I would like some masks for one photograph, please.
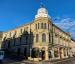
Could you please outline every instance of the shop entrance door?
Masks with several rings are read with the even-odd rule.
[[[21,49],[19,48],[18,47],[17,54],[19,57],[20,55]]]
[[[24,56],[26,60],[27,58],[27,48],[24,48]]]
[[[42,50],[42,60],[45,60],[45,52],[46,51]]]

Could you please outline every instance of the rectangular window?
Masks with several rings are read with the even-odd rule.
[[[22,28],[21,30],[21,35],[22,33]]]
[[[38,24],[38,30],[39,28],[39,22]]]
[[[48,31],[50,29],[49,26],[50,26],[48,22]]]
[[[22,40],[20,36],[19,41],[20,39],[20,46],[21,44],[21,40]]]
[[[46,29],[46,23],[44,23],[44,29]]]
[[[8,40],[8,48],[10,48],[10,40]]]
[[[28,42],[28,36],[26,36],[26,40],[25,44],[29,43]]]
[[[16,41],[15,34],[13,37],[13,46],[15,46]]]
[[[49,43],[51,43],[51,37],[49,32]]]
[[[10,38],[11,36],[11,31],[10,33]]]
[[[59,57],[58,52],[59,54],[58,50],[54,50],[54,57]]]
[[[40,41],[39,40],[39,36],[40,35],[36,34],[36,42]]]
[[[41,29],[43,29],[43,23],[41,23]]]
[[[19,38],[16,38],[15,42],[16,41],[15,45],[18,46],[20,45],[20,41]]]
[[[28,41],[28,36],[22,36],[21,45],[27,45]]]
[[[37,24],[35,25],[36,27],[37,30]]]

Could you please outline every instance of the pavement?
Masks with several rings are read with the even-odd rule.
[[[6,58],[7,59],[4,59],[3,63],[0,63],[1,64],[75,64],[75,56],[74,58],[70,58],[59,60],[47,61],[43,61],[35,62],[26,60],[20,61],[14,61],[10,59]]]
[[[75,57],[71,58],[69,58],[56,61],[51,62],[54,64],[75,64]]]
[[[38,64],[75,64],[75,57],[70,57],[72,58],[67,58],[59,60],[46,61],[42,61],[41,63]]]
[[[53,64],[75,64],[75,57],[71,57],[69,58],[62,59],[60,60],[61,59],[57,60],[49,61]]]

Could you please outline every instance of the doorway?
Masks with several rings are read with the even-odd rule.
[[[20,56],[21,50],[22,49],[18,48],[17,53],[18,56]]]
[[[42,60],[45,60],[45,51],[44,50],[40,51],[42,52]]]
[[[51,51],[47,52],[50,54],[48,55],[50,60],[52,57]]]
[[[24,56],[26,60],[27,58],[27,48],[24,48]]]

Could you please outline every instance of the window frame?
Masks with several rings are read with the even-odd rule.
[[[39,34],[36,34],[36,42],[39,42]]]
[[[44,32],[42,35],[42,42],[46,42],[46,34]]]

